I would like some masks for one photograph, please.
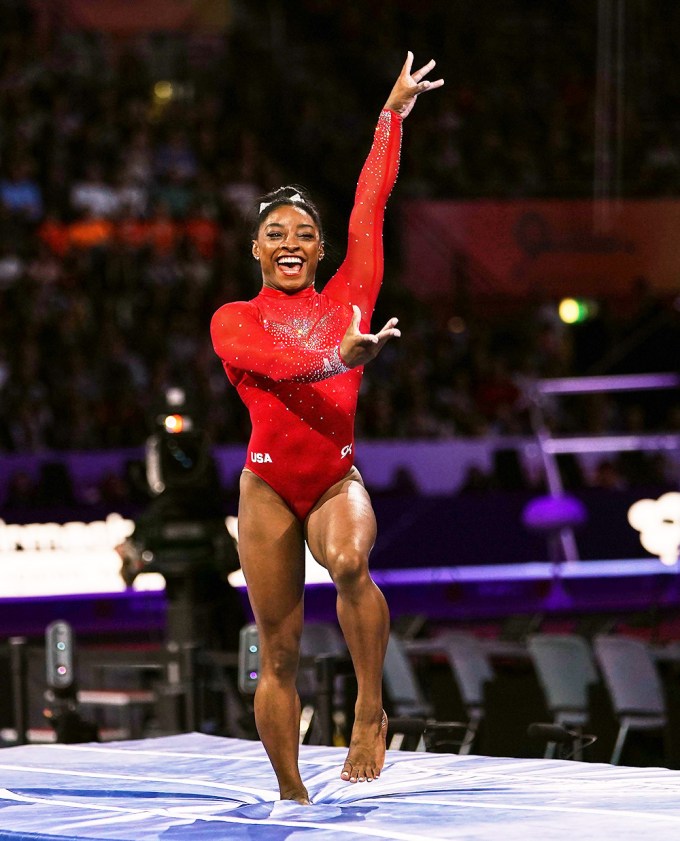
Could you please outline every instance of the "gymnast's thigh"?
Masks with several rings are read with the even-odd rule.
[[[240,561],[248,587],[248,594],[256,620],[262,631],[275,628],[285,623],[289,630],[299,632],[301,627],[305,568],[305,551],[302,525],[278,494],[263,480],[245,469],[241,475],[238,520],[238,540]]]
[[[350,559],[356,561],[367,560],[376,538],[377,530],[375,514],[369,496],[359,472],[355,467],[346,476],[328,489],[315,505],[305,521],[305,535],[311,552],[317,561],[332,572],[335,561],[339,558]]]

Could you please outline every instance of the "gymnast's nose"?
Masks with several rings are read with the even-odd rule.
[[[298,242],[295,241],[293,232],[286,234],[282,243],[282,247],[290,251],[298,250],[300,246]]]

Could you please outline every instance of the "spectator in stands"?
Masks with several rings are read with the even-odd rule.
[[[7,176],[0,181],[0,202],[11,214],[15,214],[30,222],[37,222],[43,214],[43,203],[42,192],[39,184],[33,175],[34,167],[28,158],[20,158],[10,164]]]
[[[120,199],[112,185],[105,180],[101,164],[93,160],[86,165],[83,177],[75,181],[70,192],[70,202],[72,210],[78,215],[93,219],[103,219],[107,220],[115,217],[119,210]]]

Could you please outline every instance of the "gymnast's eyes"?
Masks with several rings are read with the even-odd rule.
[[[283,233],[278,230],[271,230],[267,231],[265,235],[268,240],[278,240],[283,238]],[[313,241],[317,238],[313,232],[302,232],[296,235],[298,239],[308,241]]]

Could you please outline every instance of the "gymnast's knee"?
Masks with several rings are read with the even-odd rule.
[[[341,550],[333,551],[327,554],[327,567],[330,575],[338,591],[350,591],[369,581],[368,564],[368,556],[360,550]]]
[[[279,639],[269,641],[262,646],[262,672],[261,676],[264,681],[272,677],[277,683],[288,683],[296,680],[299,661],[299,639]]]

